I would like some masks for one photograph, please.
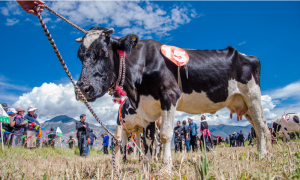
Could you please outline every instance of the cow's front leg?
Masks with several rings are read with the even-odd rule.
[[[125,162],[127,159],[126,155],[127,153],[127,147],[128,139],[128,135],[125,129],[123,127],[122,133],[122,137],[123,151],[123,161]]]

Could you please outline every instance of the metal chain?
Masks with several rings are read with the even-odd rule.
[[[126,58],[126,54],[125,54],[122,59],[122,63],[121,61],[120,64],[123,64],[123,69],[122,78],[120,86],[123,88],[125,77],[126,67],[125,62]]]
[[[108,133],[109,134],[113,137],[114,141],[114,144],[117,145],[122,146],[122,144],[121,140],[118,140],[116,136],[106,127],[98,117],[90,106],[88,102],[79,89],[73,79],[71,74],[66,65],[54,41],[45,24],[42,19],[40,11],[40,5],[38,5],[36,9],[39,20],[44,31],[52,47],[58,58],[66,73],[70,79],[74,87],[76,92],[84,103],[91,113],[95,118]],[[115,164],[115,157],[114,148],[113,150],[113,157],[112,155],[113,163],[113,167],[119,179],[121,179],[118,172],[117,172]],[[61,16],[58,16],[63,19],[70,24],[80,30],[86,33],[87,32],[67,20]],[[45,6],[46,8],[47,9],[56,15],[60,15],[56,13],[47,6]]]
[[[88,32],[83,29],[74,24],[59,14],[54,11],[46,5],[44,5],[45,9],[46,9],[62,19],[69,24],[81,31],[85,33],[85,34]]]

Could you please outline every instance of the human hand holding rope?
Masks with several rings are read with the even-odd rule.
[[[37,16],[37,12],[35,10],[37,6],[37,5],[41,5],[40,8],[40,12],[42,12],[44,7],[45,2],[44,4],[44,2],[40,0],[34,1],[25,1],[17,0],[17,1],[24,11],[25,11],[30,14],[32,14],[36,16]]]

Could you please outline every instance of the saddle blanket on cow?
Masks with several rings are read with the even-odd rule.
[[[162,45],[161,47],[161,51],[164,56],[168,59],[174,63],[178,66],[182,66],[188,63],[189,59],[189,56],[186,51],[180,48],[174,46]]]

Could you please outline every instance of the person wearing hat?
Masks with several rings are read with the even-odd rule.
[[[27,148],[35,148],[36,146],[34,142],[35,142],[36,134],[36,125],[38,125],[39,124],[37,120],[33,116],[36,110],[38,110],[38,109],[32,106],[29,106],[28,111],[27,109],[28,114],[23,118],[26,120],[28,120],[28,127],[27,125],[25,135],[27,135]]]
[[[23,143],[23,139],[21,139],[21,136],[23,136],[25,131],[26,125],[28,125],[28,121],[25,121],[25,119],[23,117],[25,110],[24,110],[20,107],[16,109],[17,113],[14,120],[15,120],[14,133],[13,132],[12,143],[12,147],[16,147],[17,146],[22,147]]]
[[[12,134],[14,130],[14,124],[15,126],[14,117],[17,112],[14,108],[8,108],[7,111],[7,113],[9,117],[10,122],[8,123],[2,123],[2,128],[6,131],[2,134],[4,134],[3,139],[4,144],[9,145],[11,145],[11,141],[10,141]],[[4,104],[6,104],[5,102]]]
[[[86,116],[85,114],[81,114],[80,117],[80,121],[76,122],[76,126],[78,142],[78,146],[80,151],[80,156],[86,156],[87,154],[87,141],[90,137],[89,125],[86,121]]]

